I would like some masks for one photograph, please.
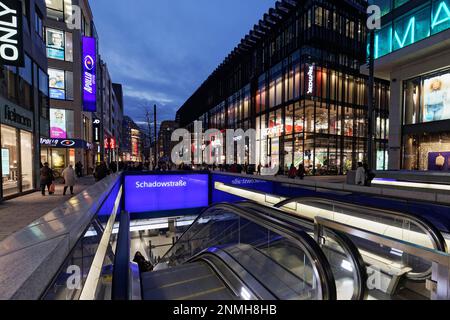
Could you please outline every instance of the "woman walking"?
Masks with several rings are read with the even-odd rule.
[[[62,175],[64,179],[64,190],[63,195],[65,196],[68,189],[69,188],[72,195],[74,194],[74,188],[76,177],[75,171],[74,170],[72,164],[70,164],[62,173]]]

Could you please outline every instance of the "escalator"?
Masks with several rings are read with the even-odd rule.
[[[239,205],[219,204],[205,210],[160,261],[153,271],[141,274],[141,284],[142,298],[148,300],[172,299],[179,300],[328,300],[336,299],[336,286],[331,267],[323,252],[314,240],[301,229],[287,225],[274,218],[254,210],[245,209]]]
[[[242,203],[242,206],[255,209],[283,220],[287,223],[301,225],[308,234],[315,237],[330,261],[330,255],[333,251],[334,241],[329,239],[329,235],[335,233],[332,229],[323,228],[322,234],[317,235],[317,225],[315,219],[323,219],[382,235],[398,241],[403,241],[426,248],[443,252],[447,251],[447,244],[441,233],[429,222],[425,219],[399,212],[395,212],[374,208],[369,208],[319,197],[307,197],[287,200],[277,205],[282,211],[276,211],[263,205],[252,203]],[[372,241],[356,236],[349,235],[345,237],[359,252],[368,273],[376,272],[379,279],[376,288],[371,288],[368,299],[381,299],[385,300],[398,299],[418,300],[429,299],[429,292],[426,288],[427,281],[431,280],[432,268],[432,263],[419,257],[410,255],[397,249],[377,244]]]

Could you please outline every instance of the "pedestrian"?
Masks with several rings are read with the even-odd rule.
[[[95,168],[94,177],[97,182],[105,178],[108,174],[108,170],[105,163],[103,162],[99,162]]]
[[[49,192],[49,195],[51,195],[55,192],[52,191],[52,184],[54,180],[53,171],[49,166],[48,162],[45,162],[43,166],[40,170],[40,184],[42,195],[43,196],[45,196],[45,190],[46,186]]]
[[[365,174],[365,186],[370,187],[372,186],[372,182],[373,180],[376,176],[374,172],[370,169],[367,163],[364,163],[363,168],[364,166]]]
[[[82,176],[82,172],[83,166],[81,162],[82,161],[78,161],[75,166],[75,171],[78,178],[81,178]]]
[[[291,164],[288,174],[288,177],[291,179],[295,179],[295,178],[297,175],[297,170],[294,165],[295,164]]]
[[[306,171],[304,165],[302,164],[300,164],[297,171],[297,176],[300,180],[304,180],[305,174],[306,176]]]
[[[75,172],[71,163],[62,173],[62,176],[64,180],[64,188],[63,195],[65,196],[68,189],[69,187],[72,196],[74,193],[74,188],[76,179]]]
[[[365,176],[366,178],[366,172],[365,170],[362,162],[358,162],[358,167],[356,171],[356,175],[355,182],[356,185],[364,186],[366,182]]]

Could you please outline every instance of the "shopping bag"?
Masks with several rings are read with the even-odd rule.
[[[52,183],[50,186],[49,191],[51,193],[55,193],[55,184]]]

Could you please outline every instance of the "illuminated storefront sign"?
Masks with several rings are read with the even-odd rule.
[[[101,120],[99,119],[94,119],[93,122],[93,141],[97,143],[100,142],[100,130]]]
[[[377,32],[375,38],[375,57],[376,59],[392,52],[398,50],[450,28],[450,0],[433,1],[430,11],[430,5],[420,9],[413,13],[400,18],[390,23]]]
[[[65,139],[67,138],[66,117],[66,112],[65,110],[57,109],[50,109],[50,137],[52,138],[61,139]]]
[[[0,64],[5,65],[24,67],[23,41],[22,24],[22,2],[15,0],[0,0]]]
[[[184,209],[206,207],[209,203],[209,174],[187,174],[185,175],[149,175],[125,176],[124,190],[125,198],[125,209],[131,213],[136,213]]]
[[[83,61],[82,59],[83,67],[82,83],[83,91],[83,110],[87,112],[96,112],[96,39],[92,37],[83,37]]]
[[[77,139],[53,139],[41,138],[40,141],[41,146],[55,148],[65,148],[84,149],[91,149],[92,145],[83,140]]]
[[[308,82],[307,80],[308,85],[307,94],[313,94],[314,90],[314,65],[310,65],[312,66],[309,66],[307,75],[308,77]]]

